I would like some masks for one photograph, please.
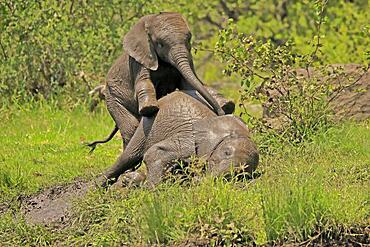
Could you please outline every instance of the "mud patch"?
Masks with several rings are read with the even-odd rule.
[[[80,180],[66,185],[60,185],[48,188],[36,194],[21,199],[21,203],[20,210],[24,216],[27,222],[32,224],[55,225],[62,226],[67,225],[71,217],[73,209],[73,202],[81,198],[91,189],[93,184],[90,182]]]

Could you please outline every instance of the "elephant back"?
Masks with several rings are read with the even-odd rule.
[[[176,91],[167,95],[159,100],[159,110],[155,117],[151,126],[150,131],[147,131],[147,146],[149,147],[158,142],[176,135],[181,135],[189,137],[193,137],[193,124],[201,119],[217,116],[207,105],[202,103],[197,99],[181,91]],[[146,121],[145,116],[142,121]]]

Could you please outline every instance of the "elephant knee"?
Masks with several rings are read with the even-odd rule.
[[[160,156],[160,150],[156,147],[152,147],[145,153],[143,159],[147,167],[153,166],[152,165],[152,164],[157,162],[158,163]]]
[[[144,156],[144,161],[146,165],[147,169],[147,180],[150,186],[154,186],[158,184],[162,179],[164,174],[166,161],[165,154],[165,152],[158,147],[153,147],[148,150]]]

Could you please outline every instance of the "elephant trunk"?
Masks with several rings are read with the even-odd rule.
[[[224,112],[216,100],[211,95],[204,86],[203,84],[196,75],[193,68],[192,59],[190,52],[184,47],[173,47],[170,53],[170,62],[173,66],[177,68],[188,84],[190,84],[193,89],[197,90],[200,94],[213,108],[217,115],[224,115]]]

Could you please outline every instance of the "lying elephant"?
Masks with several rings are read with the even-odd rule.
[[[127,146],[114,165],[101,177],[104,187],[109,183],[114,183],[120,175],[129,170],[136,168],[143,159],[147,167],[147,181],[150,188],[156,185],[161,181],[166,170],[170,168],[174,160],[184,160],[192,156],[203,157],[208,163],[207,171],[214,175],[221,175],[229,172],[231,168],[241,169],[245,172],[251,173],[256,169],[259,159],[258,150],[250,138],[249,132],[244,122],[239,118],[232,115],[217,116],[209,106],[196,95],[194,91],[188,92],[175,91],[159,100],[159,110],[155,116],[142,118],[139,125]]]
[[[207,89],[220,105],[222,105],[222,108],[226,114],[231,114],[233,113],[235,109],[235,105],[233,101],[229,100],[228,100],[216,90],[210,87],[206,87]],[[115,125],[109,136],[102,140],[97,140],[92,142],[86,143],[87,146],[91,148],[90,153],[92,153],[95,149],[98,144],[101,144],[109,142],[115,135],[118,131],[119,129],[117,125]],[[100,97],[100,100],[104,100],[105,96],[104,95],[104,91],[106,90],[106,86],[104,85],[99,85],[89,92],[89,95],[95,95],[95,93],[99,99]],[[92,99],[92,103],[91,107],[95,107],[99,101],[93,100]],[[126,139],[125,143],[128,143],[131,137],[130,135],[125,135]],[[137,122],[139,123],[140,119],[139,115]],[[131,131],[133,136],[134,132]],[[121,131],[121,135],[122,137],[122,133]]]

